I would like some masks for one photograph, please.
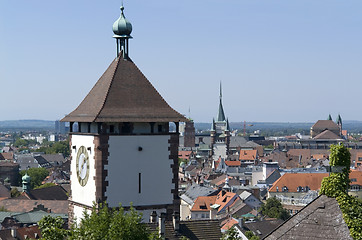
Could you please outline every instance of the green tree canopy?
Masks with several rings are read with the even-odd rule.
[[[69,141],[62,141],[53,143],[48,142],[38,149],[35,151],[42,152],[43,152],[47,154],[52,154],[61,153],[66,157],[68,157],[70,154]]]
[[[54,218],[43,218],[40,227],[44,240],[62,239],[66,237],[66,239],[71,240],[123,240],[154,239],[152,240],[160,239],[156,233],[152,233],[145,224],[141,223],[142,216],[132,208],[126,212],[122,207],[109,209],[104,203],[99,209],[94,206],[90,212],[84,211],[84,218],[77,224],[71,226],[70,230],[65,230],[60,228],[60,221],[55,221]],[[57,236],[60,238],[55,238]]]
[[[56,184],[54,183],[46,183],[44,184],[36,187],[33,189],[39,189],[51,187],[56,186]]]
[[[42,239],[47,240],[63,240],[69,233],[70,232],[63,228],[64,224],[64,221],[60,216],[56,217],[52,217],[48,215],[49,216],[44,216],[38,223],[39,228],[41,229]]]
[[[41,185],[42,185],[42,181],[49,175],[49,172],[44,168],[31,168],[29,169],[20,171],[20,180],[21,182],[21,178],[27,173],[31,178],[30,181],[30,185],[31,189],[33,189]]]
[[[266,203],[261,206],[261,210],[260,211],[262,214],[272,218],[276,218],[284,220],[288,219],[290,216],[289,212],[285,209],[283,208],[281,203],[277,198],[273,197],[268,199],[267,199]]]
[[[331,172],[329,177],[323,178],[320,193],[330,197],[335,197],[343,214],[343,217],[346,223],[349,228],[351,235],[354,239],[362,239],[362,201],[352,196],[348,195],[348,190],[350,182],[349,178],[350,166],[350,153],[348,148],[342,144],[340,145],[332,145],[330,149],[330,165],[333,167],[344,167],[343,170],[336,172]]]

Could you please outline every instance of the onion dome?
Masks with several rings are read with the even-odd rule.
[[[25,183],[29,184],[30,182],[31,177],[26,173],[22,178],[22,183],[24,183],[27,184]]]
[[[123,12],[124,8],[125,7],[121,6],[121,14],[119,18],[114,22],[113,27],[113,31],[115,35],[114,37],[131,37],[130,35],[132,31],[132,26],[130,22],[126,19]]]

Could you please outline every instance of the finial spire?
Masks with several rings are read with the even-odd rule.
[[[221,101],[222,98],[222,84],[220,80],[220,94],[219,95]]]
[[[130,22],[125,18],[124,14],[124,10],[123,1],[122,4],[120,8],[121,12],[120,17],[114,22],[113,27],[113,31],[115,35],[112,37],[116,39],[117,47],[117,57],[121,56],[120,55],[120,53],[124,59],[128,58],[128,45],[129,47],[128,40],[133,37],[130,35],[132,31],[132,26]]]
[[[221,80],[220,83],[220,88],[219,103],[219,109],[217,119],[218,122],[225,121],[225,116],[222,104],[222,91]]]

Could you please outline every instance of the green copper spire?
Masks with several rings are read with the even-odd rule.
[[[332,118],[330,114],[329,115],[327,120],[332,120]]]
[[[225,116],[222,103],[222,90],[221,81],[220,84],[220,88],[219,103],[219,109],[217,119],[218,122],[225,121]]]
[[[128,58],[128,40],[133,37],[131,37],[132,27],[131,23],[125,18],[124,13],[124,9],[123,4],[120,9],[121,9],[121,13],[119,18],[114,22],[113,27],[113,31],[115,35],[112,37],[116,39],[117,47],[117,57],[121,55],[119,54],[122,53],[122,58]]]
[[[226,131],[230,131],[230,127],[228,119],[226,121]]]
[[[211,131],[215,131],[215,121],[213,117],[212,127],[211,125]]]
[[[23,192],[28,192],[30,189],[30,183],[31,177],[26,173],[22,178],[22,185],[23,183],[22,189],[23,187]]]
[[[338,114],[337,120],[337,124],[340,125],[342,124],[342,120],[340,114]]]

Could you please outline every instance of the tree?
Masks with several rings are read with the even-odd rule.
[[[344,167],[343,170],[336,172],[331,172],[329,177],[323,178],[320,193],[330,197],[336,198],[336,199],[343,214],[343,217],[346,223],[349,228],[351,235],[354,239],[362,239],[362,201],[352,196],[348,195],[348,190],[350,182],[349,178],[350,166],[350,153],[348,148],[342,144],[340,145],[332,145],[330,149],[330,166],[335,167]]]
[[[79,224],[74,224],[69,230],[59,229],[60,222],[55,222],[54,218],[45,218],[40,227],[43,237],[45,232],[46,236],[52,237],[59,236],[59,238],[45,238],[46,240],[55,239],[62,239],[65,237],[70,240],[96,240],[100,239],[113,240],[133,240],[142,239],[159,240],[157,233],[152,233],[145,224],[141,223],[142,216],[132,208],[126,212],[122,207],[109,209],[106,204],[100,204],[100,207],[93,206],[92,210],[89,212],[85,210],[84,215]]]
[[[56,184],[54,183],[46,183],[44,184],[36,187],[33,189],[39,189],[51,187],[56,186]]]
[[[49,175],[49,172],[44,168],[31,168],[29,169],[20,171],[21,178],[20,179],[27,173],[31,178],[30,181],[30,187],[33,189],[38,186],[42,185],[42,181]]]
[[[267,199],[266,203],[261,206],[261,208],[260,212],[264,215],[266,215],[272,218],[276,218],[284,220],[288,219],[290,216],[289,212],[285,209],[283,208],[281,203],[276,197],[272,197],[272,198]]]
[[[69,141],[59,141],[61,142],[49,143],[51,142],[46,142],[44,145],[35,151],[42,152],[43,152],[47,154],[52,154],[61,153],[66,157],[70,155]]]
[[[49,216],[44,216],[38,223],[39,228],[41,229],[42,239],[47,240],[61,240],[65,238],[69,233],[69,231],[63,228],[64,224],[64,221],[60,216],[56,217],[52,217],[48,215]]]
[[[15,198],[21,195],[21,194],[18,190],[18,189],[14,187],[14,188],[11,189],[11,197],[14,198]]]
[[[240,240],[243,238],[239,237],[238,233],[234,227],[232,227],[228,229],[223,235],[221,239],[222,240]]]

